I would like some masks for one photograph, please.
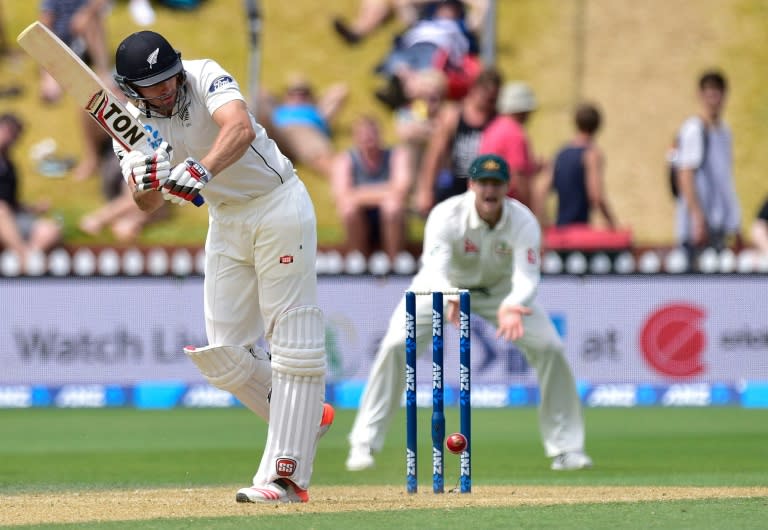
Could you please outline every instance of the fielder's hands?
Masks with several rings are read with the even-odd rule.
[[[176,204],[182,205],[195,199],[204,186],[213,178],[213,175],[199,162],[192,158],[188,158],[183,162],[176,166],[171,170],[170,175],[161,189],[164,198]]]
[[[511,306],[501,306],[497,313],[498,326],[496,334],[497,338],[502,338],[509,341],[514,341],[520,339],[524,333],[523,316],[532,314],[532,310],[525,306],[517,305]]]
[[[163,186],[170,175],[171,162],[170,149],[167,142],[163,142],[152,155],[147,155],[137,150],[133,150],[127,153],[120,162],[122,173],[125,180],[130,184],[134,185],[136,191],[158,190]]]

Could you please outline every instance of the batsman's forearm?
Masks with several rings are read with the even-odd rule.
[[[134,201],[141,210],[147,212],[153,212],[160,208],[164,204],[164,199],[160,191],[150,190],[148,191],[133,191],[133,197]]]

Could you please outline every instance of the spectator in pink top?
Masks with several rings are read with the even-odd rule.
[[[530,116],[537,109],[537,103],[533,92],[525,83],[518,81],[506,83],[502,88],[497,101],[497,116],[483,132],[479,148],[479,154],[495,154],[505,159],[509,166],[511,179],[507,195],[530,207],[531,201],[531,181],[546,165],[545,161],[534,156],[530,141],[525,130],[525,126]]]

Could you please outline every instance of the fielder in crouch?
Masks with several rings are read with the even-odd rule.
[[[481,155],[473,161],[469,170],[469,191],[445,200],[434,207],[426,222],[421,267],[407,290],[442,290],[469,289],[472,294],[472,312],[496,324],[498,336],[517,343],[537,373],[541,397],[539,410],[540,428],[546,455],[552,459],[551,468],[555,470],[573,470],[591,467],[592,461],[584,451],[584,427],[580,403],[572,374],[563,353],[563,346],[552,323],[535,298],[540,276],[540,228],[534,216],[521,202],[505,197],[509,181],[509,170],[505,160],[495,155]],[[399,406],[404,387],[405,357],[404,298],[395,310],[374,362],[349,439],[351,447],[346,466],[349,471],[366,470],[374,465],[373,454],[381,449],[392,415]],[[423,296],[416,299],[416,336],[418,351],[423,352],[431,336],[432,297]],[[458,325],[458,297],[445,296],[446,318]]]
[[[334,410],[324,403],[326,361],[323,316],[317,305],[316,261],[316,219],[311,199],[289,160],[283,155],[248,110],[236,81],[213,60],[184,61],[163,36],[149,30],[129,35],[117,48],[115,81],[140,110],[144,124],[158,143],[153,157],[134,151],[126,153],[116,147],[125,179],[134,191],[134,201],[145,211],[157,209],[166,199],[181,205],[192,201],[202,192],[209,209],[204,288],[204,309],[208,347],[186,347],[185,352],[211,384],[233,394],[247,407],[269,423],[266,446],[252,486],[240,489],[236,495],[237,502],[306,502],[318,437],[331,425]],[[269,354],[255,343],[263,336],[270,345]]]

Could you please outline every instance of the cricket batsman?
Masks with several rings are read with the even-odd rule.
[[[307,502],[317,442],[333,421],[333,409],[324,402],[326,362],[323,315],[317,305],[316,252],[316,217],[309,194],[290,163],[249,112],[236,80],[212,59],[184,60],[164,37],[152,31],[142,31],[126,37],[117,48],[115,81],[126,96],[140,109],[143,122],[158,145],[152,157],[136,151],[123,152],[116,146],[124,178],[132,189],[135,202],[144,211],[154,211],[166,200],[182,205],[202,194],[209,208],[209,227],[205,247],[204,311],[208,346],[185,348],[185,352],[211,384],[231,393],[258,416],[269,422],[266,446],[252,486],[240,489],[236,495],[237,502]],[[269,345],[269,353],[256,344],[262,336]]]
[[[592,461],[584,450],[585,435],[581,407],[572,374],[563,353],[563,345],[549,317],[535,299],[540,277],[540,226],[531,211],[518,201],[506,197],[510,176],[507,163],[500,157],[490,154],[475,158],[469,168],[469,191],[437,203],[426,220],[421,267],[407,289],[416,291],[469,289],[472,294],[472,311],[497,326],[497,335],[518,345],[537,374],[541,396],[539,410],[540,430],[546,455],[552,459],[551,470],[574,470],[592,467]],[[405,384],[405,302],[403,298],[391,318],[389,326],[376,355],[349,439],[351,447],[346,464],[347,470],[358,471],[374,467],[374,453],[381,450],[392,415],[399,406]],[[418,351],[423,352],[431,335],[432,297],[422,296],[416,299],[416,338]],[[458,325],[459,312],[457,296],[444,296],[447,320]]]

